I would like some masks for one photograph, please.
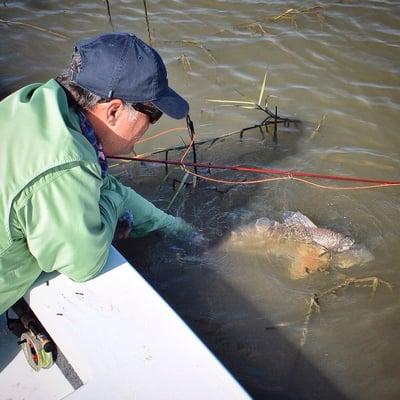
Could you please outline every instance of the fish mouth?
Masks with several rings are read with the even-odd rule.
[[[354,246],[348,250],[342,251],[343,252],[338,252],[334,255],[332,260],[333,264],[340,268],[345,269],[355,266],[362,266],[374,260],[375,258],[373,254],[365,247],[361,245],[357,245],[359,246]]]

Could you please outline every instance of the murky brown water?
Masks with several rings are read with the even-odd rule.
[[[230,187],[226,193],[218,192],[209,184],[181,196],[171,210],[193,222],[211,239],[211,248],[204,253],[179,243],[160,242],[156,237],[145,240],[150,250],[140,251],[142,241],[125,241],[119,246],[143,274],[211,348],[255,398],[362,399],[396,399],[400,397],[399,294],[399,189],[394,188],[363,191],[333,191],[316,189],[296,182],[281,182],[247,187],[241,186]],[[396,1],[321,1],[320,18],[314,13],[297,15],[295,20],[270,20],[290,8],[298,9],[317,5],[307,1],[204,1],[148,1],[154,44],[167,63],[171,84],[190,101],[192,117],[202,138],[211,137],[251,125],[264,118],[261,112],[213,106],[207,99],[241,99],[235,89],[257,100],[264,71],[268,69],[267,93],[273,95],[269,102],[284,114],[296,116],[307,123],[302,134],[294,131],[282,132],[278,147],[263,143],[257,131],[249,132],[241,144],[236,136],[207,148],[198,149],[200,161],[236,163],[385,179],[399,180],[399,159],[398,114],[400,106],[400,4]],[[82,37],[110,30],[103,1],[36,1],[3,1],[0,5],[0,18],[36,25],[69,36],[65,39],[25,26],[0,24],[0,88],[3,95],[27,83],[46,80],[66,66],[73,43]],[[222,243],[232,229],[263,216],[276,218],[284,210],[300,210],[318,224],[350,235],[374,254],[375,260],[365,266],[342,272],[334,270],[294,281],[289,278],[280,260],[269,261],[261,254],[230,254]],[[148,166],[127,166],[113,171],[164,209],[172,194],[171,184],[162,183],[163,168]],[[370,289],[350,287],[320,299],[321,312],[311,314],[306,343],[300,346],[310,296],[342,283],[347,276],[359,278],[377,276],[391,283],[394,291],[379,286],[373,298]],[[114,26],[120,31],[132,31],[147,40],[142,2],[110,2]],[[137,147],[138,153],[180,144],[185,132],[178,132]],[[165,118],[151,130],[155,133],[181,124]],[[180,60],[184,54],[192,68],[186,72]],[[313,135],[313,127],[325,115],[325,119],[318,133]],[[243,179],[244,175],[218,174],[233,179]]]

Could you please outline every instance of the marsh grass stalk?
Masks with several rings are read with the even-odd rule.
[[[64,39],[69,39],[69,37],[65,35],[33,24],[16,21],[7,20],[0,18],[0,23],[3,23],[9,25],[13,25],[25,27],[44,32],[56,37]]]
[[[326,119],[326,114],[323,114],[322,118],[321,119],[317,125],[316,127],[311,134],[309,138],[309,140],[312,140],[319,132],[322,126]]]
[[[314,294],[315,295],[312,295],[308,303],[308,307],[307,310],[303,324],[302,332],[301,333],[300,346],[303,347],[306,343],[308,336],[310,319],[314,312],[314,310],[318,313],[320,312],[320,308],[318,296]]]
[[[314,6],[297,9],[295,8],[290,8],[280,14],[271,16],[264,16],[255,20],[249,22],[245,22],[233,25],[229,28],[225,28],[218,31],[214,33],[215,35],[219,34],[224,33],[230,30],[241,30],[246,29],[252,32],[257,34],[264,35],[268,33],[265,24],[269,22],[288,22],[292,25],[298,28],[297,19],[300,16],[305,15],[309,15],[317,17],[322,27],[322,26],[325,21],[325,19],[321,12],[326,6],[316,5]]]
[[[166,162],[165,165],[165,175],[168,176],[169,172],[168,168],[168,164]],[[168,156],[169,152],[168,149],[165,153],[165,161],[168,161]]]
[[[181,39],[183,40],[174,41],[174,43],[179,43],[181,44],[193,46],[199,48],[205,52],[210,60],[215,64],[219,64],[209,48],[207,48],[205,44],[194,40],[186,39]]]
[[[252,21],[250,22],[246,22],[237,24],[232,26],[230,29],[238,30],[241,30],[246,29],[251,32],[257,34],[264,35],[268,34],[267,30],[266,30],[265,26],[263,26],[261,22],[256,21]],[[228,31],[229,29],[225,28],[214,33],[214,35],[216,35],[224,33]]]
[[[388,289],[392,291],[392,286],[390,283],[383,280],[375,276],[370,277],[360,278],[348,278],[343,282],[318,294],[313,294],[308,302],[307,310],[303,324],[300,342],[300,346],[302,347],[306,344],[308,336],[310,320],[312,316],[315,312],[320,313],[321,311],[321,307],[320,300],[325,297],[329,295],[335,295],[338,290],[351,286],[358,287],[371,288],[371,298],[375,295],[377,289],[380,284],[387,287]]]
[[[150,25],[148,14],[147,2],[148,1],[144,0],[143,1],[145,16],[145,20],[148,34],[149,44],[151,46],[153,46],[153,41],[152,41]]]
[[[188,115],[186,119],[187,126],[190,140],[192,144],[193,163],[197,164],[196,144],[195,143],[195,134],[194,125],[189,115]],[[197,168],[195,165],[194,170],[197,175]],[[195,180],[194,182],[194,187],[195,185]]]
[[[240,27],[245,28],[251,32],[256,34],[265,35],[268,33],[265,28],[266,27],[263,27],[261,23],[257,22],[251,22],[253,23],[244,24]]]
[[[184,51],[183,47],[194,47],[199,49],[203,51],[211,62],[215,65],[216,83],[220,80],[218,73],[218,64],[217,60],[210,49],[206,45],[206,44],[195,40],[187,39],[182,39],[180,40],[157,40],[157,43],[168,44],[177,44],[182,47],[181,54],[177,59],[182,66],[185,73],[188,74],[192,71],[192,66],[188,56]]]
[[[168,205],[166,209],[167,211],[169,210],[179,194],[185,186],[186,181],[188,178],[190,173],[186,172],[183,177],[178,188],[175,192]]]
[[[268,134],[268,125],[274,124],[273,141],[276,145],[278,141],[277,132],[277,124],[283,124],[286,128],[292,123],[296,126],[302,122],[299,120],[278,116],[277,107],[275,107],[275,113],[268,108],[268,101],[271,96],[270,95],[264,96],[268,71],[266,70],[261,86],[259,95],[257,101],[251,99],[240,92],[239,90],[235,89],[235,91],[241,95],[245,100],[232,100],[210,99],[206,101],[217,103],[220,103],[224,106],[232,106],[247,109],[253,109],[262,111],[267,114],[266,118],[261,123],[241,129],[240,134],[240,139],[242,139],[244,132],[257,128],[259,129],[264,140],[265,134],[262,128],[264,128]]]
[[[283,21],[287,21],[297,28],[298,27],[297,22],[297,16],[307,14],[317,17],[320,22],[321,26],[325,20],[321,13],[323,6],[315,5],[315,6],[303,8],[299,9],[291,8],[280,14],[276,16],[272,17],[267,17],[267,19],[273,22]]]
[[[187,57],[185,53],[182,53],[181,56],[177,57],[177,59],[180,63],[182,66],[185,73],[187,74],[192,71],[190,61],[188,57]]]
[[[109,23],[112,29],[112,31],[115,31],[112,19],[110,5],[108,0],[104,0],[105,5],[106,7],[106,11],[108,18]]]

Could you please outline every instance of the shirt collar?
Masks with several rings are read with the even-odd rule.
[[[94,130],[83,112],[79,109],[78,114],[80,123],[81,131],[82,133],[92,146],[95,149],[99,163],[100,164],[102,177],[104,178],[108,170],[108,166],[106,158],[104,152],[102,144],[98,141],[95,135]]]

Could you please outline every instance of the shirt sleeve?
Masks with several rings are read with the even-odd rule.
[[[121,195],[124,199],[124,208],[132,210],[133,218],[133,226],[130,235],[132,237],[138,237],[143,236],[153,231],[159,231],[167,235],[179,235],[191,232],[194,228],[182,219],[168,214],[156,207],[150,202],[130,188],[125,186],[114,177],[108,174],[106,178],[110,188]]]
[[[26,204],[18,211],[18,217],[24,230],[28,246],[31,253],[36,259],[40,268],[44,271],[49,272],[56,270],[76,281],[82,282],[92,278],[99,272],[106,262],[118,218],[124,207],[124,199],[122,195],[100,177],[98,167],[91,165],[78,165],[59,173],[53,180],[49,179],[30,196]]]

